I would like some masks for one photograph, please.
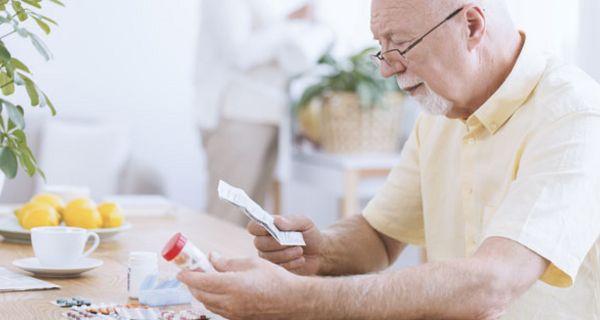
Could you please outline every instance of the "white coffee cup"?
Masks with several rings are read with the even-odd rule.
[[[31,237],[33,249],[35,255],[41,265],[47,267],[67,267],[75,265],[85,257],[89,256],[98,246],[100,242],[99,236],[95,233],[81,228],[58,226],[60,227],[39,227],[31,229]],[[85,246],[90,237],[95,238],[91,248],[84,252]]]

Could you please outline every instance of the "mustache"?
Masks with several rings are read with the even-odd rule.
[[[407,77],[399,78],[401,77],[396,77],[396,81],[399,87],[399,88],[403,89],[412,87],[420,83],[423,83],[424,85],[428,85],[425,82],[415,77]]]

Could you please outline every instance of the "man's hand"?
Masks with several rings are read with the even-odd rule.
[[[297,315],[302,319],[302,314],[298,311],[303,300],[301,286],[301,278],[287,271],[281,267],[264,260],[256,258],[240,259],[228,259],[217,257],[211,253],[210,260],[218,273],[208,273],[188,271],[182,271],[176,278],[188,286],[193,296],[200,301],[211,311],[232,320],[237,319],[287,319]]]
[[[278,228],[283,231],[295,231],[302,232],[306,245],[305,247],[290,247],[282,246],[260,225],[252,221],[248,224],[247,228],[250,233],[255,236],[254,243],[259,253],[259,256],[281,266],[290,271],[302,275],[314,275],[318,273],[319,269],[321,249],[323,240],[321,233],[310,219],[303,217],[287,217],[275,216],[275,223]]]

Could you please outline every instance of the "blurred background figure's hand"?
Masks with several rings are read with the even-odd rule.
[[[308,4],[301,7],[288,15],[288,19],[292,20],[299,19],[299,20],[304,19],[308,19],[312,17],[312,5]]]
[[[283,231],[293,231],[302,232],[306,245],[305,247],[290,247],[282,246],[260,225],[252,221],[248,224],[247,228],[250,233],[255,236],[254,242],[260,257],[279,265],[292,272],[301,275],[313,275],[318,274],[321,255],[322,237],[321,233],[311,220],[306,217],[287,217],[275,216],[275,223],[278,228]]]

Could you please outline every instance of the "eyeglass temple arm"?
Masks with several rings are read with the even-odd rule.
[[[465,8],[461,7],[453,12],[446,18],[435,26],[429,31],[422,36],[410,45],[405,50],[401,52],[402,54],[403,55],[409,51],[414,47],[420,43],[426,37],[446,22],[451,19],[459,13]]]

